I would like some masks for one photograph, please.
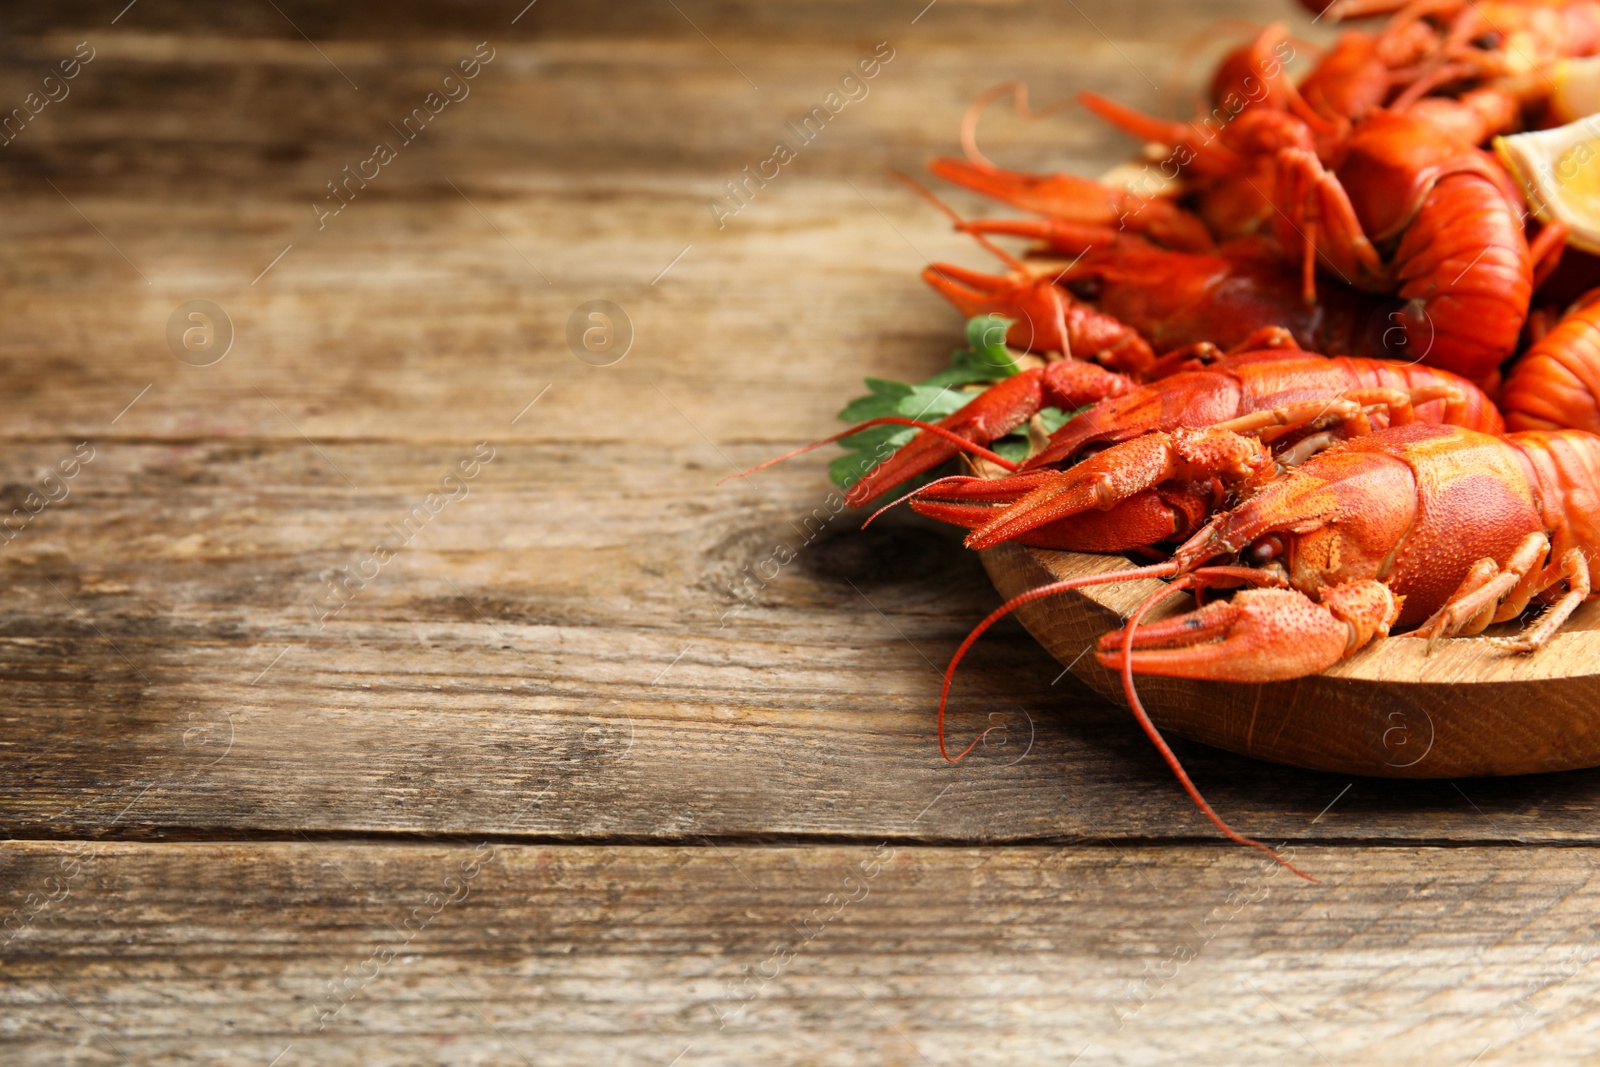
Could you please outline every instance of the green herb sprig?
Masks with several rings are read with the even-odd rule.
[[[890,415],[934,422],[961,409],[978,394],[965,386],[990,384],[1021,372],[1016,353],[1003,340],[1012,321],[993,314],[971,318],[966,325],[966,346],[952,352],[949,366],[921,383],[913,384],[879,378],[865,378],[869,394],[852,399],[837,417],[852,424]],[[831,461],[829,471],[832,482],[846,490],[867,473],[880,458],[909,442],[918,431],[911,427],[889,425],[872,427],[838,441],[847,454]],[[1016,462],[1026,457],[1029,447],[1026,423],[990,446],[997,453]],[[1052,432],[1071,416],[1056,409],[1046,407],[1039,414],[1046,431]]]

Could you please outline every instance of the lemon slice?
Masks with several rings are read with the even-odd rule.
[[[1169,178],[1165,172],[1168,166],[1161,165],[1172,150],[1163,146],[1153,146],[1160,150],[1154,156],[1147,150],[1142,157],[1115,165],[1100,176],[1098,180],[1104,185],[1134,193],[1149,198],[1174,195],[1183,192],[1183,184],[1176,174],[1176,167],[1170,167],[1175,173]]]
[[[1600,255],[1600,116],[1592,116],[1557,128],[1495,138],[1493,148],[1523,191],[1530,210],[1545,224],[1559,219],[1571,228],[1567,243],[1589,253]]]
[[[1550,101],[1552,113],[1558,122],[1569,123],[1600,113],[1600,55],[1573,59],[1564,59],[1557,64],[1552,79],[1555,85]]]

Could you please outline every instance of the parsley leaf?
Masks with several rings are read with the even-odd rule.
[[[877,378],[866,378],[868,394],[852,400],[839,414],[839,419],[853,424],[891,415],[933,422],[958,410],[972,400],[978,391],[962,387],[988,384],[1019,373],[1016,356],[1003,342],[1011,321],[992,314],[969,319],[966,328],[967,346],[951,353],[950,366],[918,385]],[[847,454],[830,462],[830,479],[842,488],[849,488],[891,451],[909,442],[918,431],[912,427],[889,425],[872,427],[839,440]],[[1029,448],[1025,424],[990,447],[1008,459],[1019,460],[1025,457]],[[1053,431],[1069,416],[1048,407],[1042,414],[1046,426]]]

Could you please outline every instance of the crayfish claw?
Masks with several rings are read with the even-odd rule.
[[[1134,672],[1196,679],[1252,683],[1291,679],[1322,671],[1366,644],[1372,637],[1385,635],[1399,613],[1399,601],[1380,582],[1361,580],[1326,589],[1321,604],[1293,589],[1262,588],[1241,590],[1230,601],[1214,601],[1197,610],[1138,628],[1132,636],[1132,664]],[[1101,638],[1096,656],[1101,664],[1114,670],[1122,665],[1127,632],[1120,629]]]
[[[1250,589],[1239,592],[1230,601],[1214,601],[1197,610],[1139,628],[1133,637],[1132,669],[1137,673],[1209,680],[1254,683],[1294,678],[1321,671],[1341,659],[1349,641],[1349,628],[1325,607],[1292,590]],[[1126,630],[1119,630],[1101,637],[1096,657],[1103,666],[1116,670],[1122,663]]]
[[[895,486],[935,468],[963,451],[984,455],[987,446],[1028,421],[1045,406],[1078,406],[1124,393],[1133,387],[1127,378],[1095,365],[1072,360],[1062,360],[1023,371],[994,383],[957,411],[922,432],[863,476],[845,497],[852,506],[864,504]]]
[[[968,536],[966,545],[979,550],[1015,539],[1039,527],[1092,510],[1109,511],[1136,495],[1169,481],[1196,482],[1218,477],[1235,484],[1271,463],[1269,452],[1257,439],[1223,430],[1212,428],[1152,433],[1119,443],[1064,471],[1057,472]]]

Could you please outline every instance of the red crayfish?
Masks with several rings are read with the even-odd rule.
[[[1079,97],[1091,110],[1144,140],[1170,146],[1150,195],[1110,192],[1082,179],[1009,173],[980,156],[968,134],[969,161],[935,160],[934,173],[1047,218],[957,223],[968,232],[1033,237],[1051,251],[1080,257],[1051,282],[1092,282],[1099,312],[1160,347],[1188,343],[1209,328],[1208,340],[1231,343],[1216,327],[1245,331],[1280,323],[1313,348],[1368,354],[1397,354],[1392,333],[1423,361],[1484,382],[1516,347],[1536,279],[1552,268],[1565,242],[1564,228],[1547,226],[1529,246],[1522,195],[1498,162],[1476,146],[1517,120],[1517,99],[1503,92],[1482,88],[1457,99],[1421,96],[1415,83],[1389,107],[1377,105],[1403,78],[1377,59],[1378,72],[1352,61],[1313,71],[1321,111],[1287,79],[1268,45],[1283,33],[1271,27],[1238,61],[1260,76],[1254,92],[1225,91],[1228,113],[1186,124],[1156,120],[1090,93]],[[1068,353],[1073,338],[1055,335],[1037,310],[1064,299],[1042,291],[1039,277],[976,278],[940,264],[924,277],[963,309],[1007,307],[1027,320],[1022,332]],[[1375,306],[1343,294],[1350,289],[1396,298],[1387,353],[1371,347],[1361,329],[1339,328],[1345,318],[1368,322]],[[1363,104],[1326,104],[1340,78],[1374,83]],[[1193,235],[1200,220],[1225,241],[1215,250]],[[1301,305],[1296,307],[1285,264],[1299,268]],[[1194,197],[1198,216],[1187,215],[1174,198]],[[1145,358],[1132,338],[1118,337],[1121,350]],[[1233,72],[1220,82],[1246,84],[1251,75]],[[1098,336],[1112,332],[1109,323],[1097,319]],[[1255,242],[1231,248],[1227,242],[1255,236]],[[1332,336],[1310,335],[1324,325],[1335,328]],[[1116,231],[1106,221],[1119,210]],[[1138,362],[1112,364],[1138,371]],[[1355,119],[1336,113],[1348,105]]]
[[[1515,363],[1500,395],[1500,405],[1512,430],[1576,428],[1600,434],[1600,290],[1593,290],[1581,297],[1573,309]]]
[[[1215,517],[1160,564],[1045,585],[1015,598],[984,619],[956,652],[946,676],[939,723],[953,672],[970,645],[995,622],[1024,603],[1086,585],[1154,578],[1174,579],[1134,610],[1125,628],[1101,639],[1097,659],[1120,672],[1133,713],[1202,811],[1229,838],[1267,851],[1271,849],[1231,830],[1200,796],[1138,701],[1135,672],[1246,683],[1292,678],[1320,671],[1401,625],[1428,640],[1479,632],[1490,623],[1515,618],[1538,596],[1555,600],[1519,637],[1499,642],[1510,651],[1533,652],[1544,646],[1591,590],[1600,538],[1600,437],[1575,430],[1490,435],[1462,427],[1411,423],[1348,439],[1275,476],[1234,508]],[[1270,468],[1272,457],[1254,438],[1214,428],[1188,432],[1184,451],[1197,472],[1232,474]],[[1147,627],[1140,624],[1154,604],[1177,591],[1243,586],[1234,597]]]

